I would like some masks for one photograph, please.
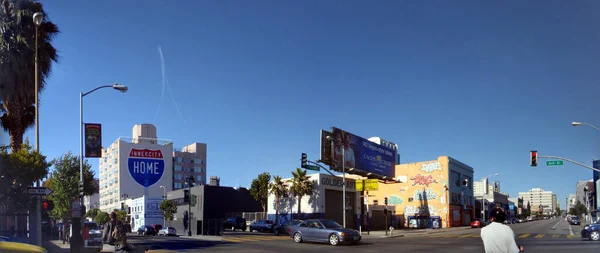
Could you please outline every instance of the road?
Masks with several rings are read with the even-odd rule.
[[[296,252],[383,252],[387,251],[402,252],[446,252],[450,253],[483,252],[482,242],[479,236],[481,230],[466,228],[456,230],[425,234],[407,234],[403,237],[390,238],[372,237],[365,237],[359,245],[334,247],[326,244],[306,243],[294,243],[288,236],[274,236],[269,234],[255,233],[228,233],[221,242],[211,242],[185,238],[167,237],[132,238],[134,243],[152,244],[155,252],[199,252],[208,250],[212,252],[242,252],[246,253],[263,252],[283,252],[287,253]],[[515,232],[518,243],[524,245],[526,252],[592,252],[600,247],[600,242],[592,242],[580,239],[579,232],[582,226],[571,226],[563,219],[550,219],[510,225]]]

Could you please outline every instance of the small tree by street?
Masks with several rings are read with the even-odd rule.
[[[580,218],[582,217],[582,215],[587,213],[587,207],[579,201],[577,201],[577,204],[573,207],[569,209],[569,213],[570,215],[574,215]]]
[[[174,214],[178,213],[177,212],[177,208],[176,204],[170,201],[166,200],[165,200],[161,203],[160,208],[160,209],[163,215],[166,220],[171,221],[174,219]]]
[[[271,179],[271,175],[269,173],[265,172],[263,173],[258,175],[258,177],[252,181],[250,189],[249,189],[251,196],[253,196],[255,200],[259,201],[263,209],[263,212],[267,212],[267,206],[269,190],[269,184]]]
[[[110,218],[109,219],[109,214],[105,212],[99,212],[94,218],[94,220],[96,223],[101,225],[106,223],[108,222]]]
[[[98,213],[102,212],[99,210],[101,209],[95,208],[94,209],[88,210],[85,215],[86,218],[90,218],[94,219],[98,214]]]
[[[313,183],[307,175],[307,171],[299,168],[292,172],[293,178],[293,184],[291,190],[297,200],[297,204],[298,212],[297,210],[298,218],[296,219],[302,219],[301,203],[302,199],[305,195],[310,195],[313,191]]]
[[[275,224],[279,224],[279,204],[282,198],[286,196],[287,196],[287,187],[283,181],[282,180],[280,176],[275,176],[273,182],[271,183],[269,188],[271,193],[274,195],[275,199],[275,211],[276,215],[275,220]]]

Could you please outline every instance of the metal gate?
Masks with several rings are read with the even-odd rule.
[[[6,206],[2,205],[0,207],[0,235],[10,237],[15,241],[29,243],[28,232],[28,220],[29,216],[28,213],[19,213],[10,211]]]

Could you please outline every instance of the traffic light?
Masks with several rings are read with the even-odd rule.
[[[388,198],[386,197],[384,197],[384,205],[386,205],[387,207],[388,203]]]
[[[537,161],[538,155],[537,156],[537,151],[530,151],[531,155],[530,153],[530,166],[532,167],[536,167],[538,163]]]
[[[47,212],[51,211],[54,207],[54,204],[52,200],[44,200],[42,204],[43,210]]]
[[[185,189],[184,192],[184,203],[189,203],[190,199],[190,197],[189,190]]]
[[[80,196],[84,196],[84,187],[83,182],[80,181],[78,186],[79,188],[79,192]]]
[[[306,168],[308,164],[307,155],[306,153],[302,153],[301,158],[301,168]]]

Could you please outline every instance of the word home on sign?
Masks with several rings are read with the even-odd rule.
[[[133,173],[138,174],[151,174],[158,175],[162,174],[160,170],[162,169],[161,163],[157,161],[133,160]]]

